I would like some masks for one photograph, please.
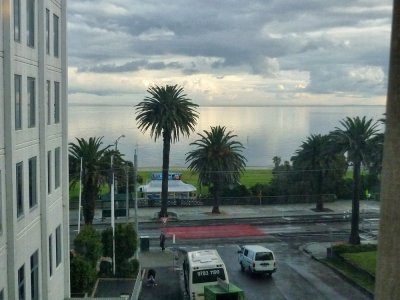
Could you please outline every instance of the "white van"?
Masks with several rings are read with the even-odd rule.
[[[184,260],[183,265],[185,288],[190,300],[200,300],[204,299],[204,286],[217,284],[218,278],[228,284],[229,284],[229,280],[225,265],[221,258],[216,250],[212,249],[208,250],[201,250],[188,252]]]
[[[263,274],[271,275],[277,270],[275,258],[273,251],[270,250],[262,246],[256,245],[245,245],[238,251],[239,255],[239,262],[242,272],[247,270],[252,273],[265,273]]]

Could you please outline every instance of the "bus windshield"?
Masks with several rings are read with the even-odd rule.
[[[193,271],[193,278],[192,282],[193,284],[209,282],[215,282],[217,281],[217,277],[221,279],[221,280],[225,280],[225,276],[224,269],[222,268],[213,268],[209,269],[205,269]]]

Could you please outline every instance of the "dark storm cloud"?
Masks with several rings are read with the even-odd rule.
[[[140,70],[176,69],[187,75],[203,72],[244,73],[270,76],[282,69],[309,72],[310,76],[309,92],[339,92],[361,87],[378,94],[386,85],[380,81],[380,69],[387,73],[388,42],[392,4],[390,0],[284,0],[254,0],[250,1],[228,0],[217,1],[213,0],[192,1],[184,0],[167,1],[155,0],[102,0],[98,1],[70,0],[69,5],[69,45],[70,63],[81,71],[100,72],[134,72]],[[363,70],[362,66],[371,72],[378,71],[378,76],[371,76],[361,83],[356,75],[347,76],[342,75]],[[161,61],[164,56],[168,58],[184,57],[185,61],[176,61],[172,63]],[[200,57],[211,58],[205,65],[192,66]],[[380,27],[387,29],[379,31]]]

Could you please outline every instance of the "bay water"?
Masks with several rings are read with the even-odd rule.
[[[245,148],[243,154],[247,159],[247,168],[270,168],[273,164],[272,160],[274,156],[278,156],[285,160],[290,160],[303,141],[312,134],[326,134],[337,127],[341,127],[340,121],[347,117],[364,116],[378,120],[384,118],[385,106],[264,106],[260,107],[238,106],[209,107],[203,106],[198,108],[199,114],[199,119],[194,132],[188,137],[180,137],[179,141],[171,145],[170,168],[185,168],[186,153],[194,149],[189,144],[199,138],[198,133],[209,130],[211,126],[224,126],[235,135],[237,140],[241,142]],[[135,118],[135,106],[81,105],[70,105],[69,107],[69,142],[74,142],[76,138],[103,137],[104,146],[114,144],[117,138],[124,134],[126,136],[118,140],[118,149],[124,154],[126,159],[133,161],[133,156],[135,149],[137,151],[139,168],[161,168],[162,162],[162,138],[155,141],[150,136],[149,132],[143,133],[138,130]],[[379,126],[383,131],[383,125]]]

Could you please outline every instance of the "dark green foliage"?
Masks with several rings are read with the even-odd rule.
[[[69,159],[70,181],[72,185],[79,183],[80,179],[80,172],[81,158],[82,160],[82,202],[85,224],[92,224],[94,214],[96,199],[98,198],[101,185],[105,183],[107,178],[107,172],[110,168],[110,161],[106,155],[109,146],[102,148],[102,138],[91,137],[87,140],[80,138],[76,138],[77,142],[69,144]]]
[[[239,183],[240,176],[243,172],[246,164],[246,159],[241,153],[244,147],[240,142],[235,140],[236,136],[230,131],[226,131],[226,127],[217,126],[208,131],[204,130],[202,134],[198,134],[200,138],[189,145],[197,147],[186,155],[186,162],[189,163],[188,168],[192,171],[198,173],[199,184],[208,186],[213,195],[214,202],[212,212],[215,213],[220,213],[219,208],[221,193],[224,188]]]
[[[228,187],[224,188],[221,194],[222,197],[245,197],[250,195],[250,193],[246,186],[242,185],[239,184],[232,187]]]
[[[87,260],[91,265],[95,266],[97,262],[101,256],[103,250],[102,248],[101,237],[94,227],[90,225],[86,225],[82,227],[80,232],[76,237],[74,241],[74,247],[75,251]]]
[[[133,227],[133,224],[129,223],[130,224],[117,224],[115,228],[115,248],[116,270],[125,261],[133,257],[137,249],[137,236],[136,232]],[[110,227],[103,231],[101,239],[104,246],[103,251],[104,256],[112,257],[112,228]]]
[[[116,266],[116,275],[117,277],[128,278],[132,278],[136,277],[138,272],[139,266],[139,262],[137,259],[133,259],[129,261],[128,260],[124,260]]]
[[[70,278],[71,294],[77,294],[90,293],[94,284],[96,280],[96,271],[95,267],[92,263],[82,256],[78,254],[74,255],[71,255],[70,262]]]
[[[332,246],[332,250],[336,252],[337,253],[352,253],[363,252],[376,251],[377,249],[377,245],[375,244],[361,244],[357,245],[347,244],[338,244],[340,245],[336,245]]]

